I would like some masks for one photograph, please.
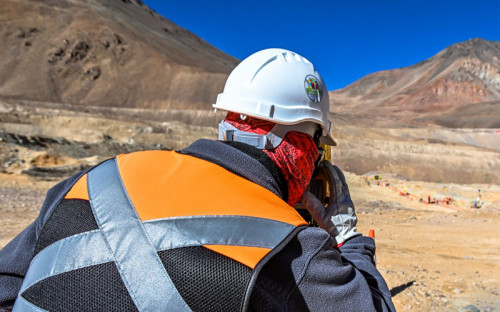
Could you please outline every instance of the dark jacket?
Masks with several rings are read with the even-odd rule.
[[[383,278],[375,267],[373,257],[375,250],[374,240],[368,237],[359,236],[347,241],[340,249],[334,248],[333,241],[328,233],[319,228],[308,227],[301,230],[286,246],[267,262],[258,276],[251,297],[249,310],[256,311],[394,311],[389,290]],[[5,306],[13,304],[34,254],[41,229],[57,205],[72,186],[86,172],[82,172],[53,187],[48,193],[38,218],[19,235],[0,251],[0,303]],[[224,143],[206,140],[200,140],[179,152],[215,163],[238,175],[264,187],[285,200],[288,194],[285,182],[278,169],[262,151],[241,143]]]

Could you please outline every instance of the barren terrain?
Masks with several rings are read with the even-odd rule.
[[[367,117],[371,119],[384,118],[393,118],[398,121],[404,121],[410,124],[417,124],[424,125],[435,124],[455,128],[500,128],[500,120],[498,116],[500,112],[500,42],[475,38],[452,45],[428,59],[407,67],[373,73],[366,76],[341,89],[330,92],[331,111],[338,113]]]
[[[375,229],[377,248],[377,266],[386,279],[393,296],[393,301],[398,311],[474,311],[471,305],[482,311],[497,311],[500,307],[499,286],[500,274],[500,229],[498,225],[500,221],[500,187],[489,185],[449,185],[450,192],[459,192],[471,197],[481,187],[483,191],[484,206],[479,209],[457,206],[428,205],[414,201],[400,195],[391,188],[379,186],[367,177],[346,173],[359,218],[358,230],[366,235],[369,229]],[[21,175],[12,175],[0,174],[0,249],[37,217],[46,190],[56,182],[43,181]],[[422,194],[442,192],[442,184],[413,181],[402,181],[395,178],[382,179],[382,182],[397,185],[398,189],[418,189]]]
[[[409,67],[371,74],[341,90],[330,92],[333,127],[332,133],[339,145],[333,149],[333,161],[346,172],[359,217],[359,230],[365,234],[374,228],[378,247],[376,263],[388,282],[397,309],[403,311],[500,311],[499,284],[500,272],[500,131],[494,128],[500,126],[500,42],[476,38],[451,46],[429,59]],[[224,115],[212,113],[210,104],[222,90],[227,76],[239,61],[215,48],[197,36],[158,15],[140,0],[38,1],[3,0],[0,10],[0,52],[2,68],[0,72],[0,249],[36,218],[47,189],[62,179],[120,153],[151,149],[179,149],[200,138],[216,139],[217,124]],[[382,174],[382,180],[373,180],[374,176]]]
[[[358,229],[366,235],[369,229],[374,229],[377,243],[377,266],[386,279],[393,296],[393,301],[398,311],[498,311],[500,307],[500,230],[498,226],[500,219],[500,187],[492,185],[461,185],[408,181],[392,178],[381,180],[390,182],[395,188],[378,186],[372,181],[371,185],[356,183],[360,176],[348,175],[352,194],[357,208],[359,220]],[[459,200],[452,205],[422,203],[417,200],[426,194],[458,195]],[[485,202],[480,209],[471,208],[466,203],[477,195],[477,189],[482,189],[482,198]],[[405,190],[415,192],[416,198],[401,196],[399,192]]]
[[[177,109],[202,108],[208,99],[213,99],[220,92],[229,73],[237,64],[238,60],[212,46],[201,38],[156,13],[140,0],[93,0],[85,1],[63,0],[39,1],[3,0],[0,6],[0,97],[8,99],[44,101],[52,101],[84,107],[88,105],[115,107]]]
[[[495,311],[500,309],[499,285],[500,259],[500,184],[498,180],[500,167],[499,135],[488,129],[451,129],[438,127],[420,128],[394,124],[390,127],[383,124],[364,123],[362,119],[351,120],[349,116],[337,115],[332,118],[335,124],[334,134],[339,144],[333,151],[334,160],[346,173],[359,217],[358,229],[366,235],[369,229],[375,229],[377,245],[377,265],[388,282],[397,309],[403,311],[478,311]],[[36,217],[47,189],[58,181],[80,170],[120,153],[146,149],[179,149],[199,138],[216,138],[216,123],[222,116],[209,111],[186,110],[168,111],[151,111],[143,109],[122,109],[119,114],[113,108],[87,107],[85,111],[76,112],[71,106],[39,102],[5,102],[0,102],[0,247],[4,246]],[[479,208],[470,208],[480,193]],[[372,178],[380,173],[383,179],[377,181]],[[427,204],[428,196],[438,204]]]

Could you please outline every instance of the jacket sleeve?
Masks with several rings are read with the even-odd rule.
[[[1,250],[0,251],[0,307],[5,307],[12,306],[21,287],[23,279],[26,273],[34,251],[36,241],[35,239],[36,235],[35,230],[36,227],[35,222],[30,225]]]
[[[3,248],[0,252],[0,308],[12,306],[22,285],[22,283],[34,254],[36,244],[41,231],[45,222],[50,215],[54,208],[63,198],[72,186],[85,172],[81,172],[68,179],[63,181],[50,189],[47,193],[39,215],[35,221],[31,224]]]
[[[297,235],[303,255],[296,259],[294,274],[299,277],[297,281],[297,292],[294,296],[299,294],[303,296],[309,310],[314,311],[395,311],[389,290],[383,278],[374,265],[374,258],[375,244],[372,238],[360,236],[350,239],[339,249],[333,248],[333,241],[326,232],[318,228],[308,228]]]
[[[384,279],[375,266],[374,257],[376,248],[374,239],[366,236],[357,236],[347,241],[340,249],[342,257],[352,264],[364,277],[367,283],[370,288],[375,305],[381,310],[386,310],[395,311],[395,307],[393,305],[390,292]]]

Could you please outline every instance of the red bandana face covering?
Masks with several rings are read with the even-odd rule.
[[[267,150],[263,150],[273,161],[279,168],[287,182],[289,195],[288,198],[288,204],[292,206],[298,202],[307,188],[313,173],[315,162],[318,156],[318,150],[311,136],[307,134],[298,132],[288,132],[280,145],[273,149]],[[271,122],[247,116],[243,121],[239,114],[228,112],[225,121],[242,131],[260,134],[266,134],[273,128],[275,124]]]

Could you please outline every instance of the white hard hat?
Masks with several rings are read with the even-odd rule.
[[[273,148],[280,144],[287,131],[296,131],[314,134],[314,130],[319,129],[314,124],[320,125],[322,129],[321,143],[329,145],[336,145],[330,133],[331,123],[328,118],[329,112],[329,100],[328,91],[323,80],[312,64],[305,58],[294,52],[282,49],[266,49],[253,54],[241,62],[232,72],[226,82],[223,93],[219,94],[214,108],[233,112],[277,123],[268,137],[264,135],[264,139],[252,145],[264,148]],[[246,137],[253,137],[258,135],[245,133],[243,134],[223,121],[219,127],[219,138],[225,140],[234,134]],[[249,142],[245,139],[240,141]]]

